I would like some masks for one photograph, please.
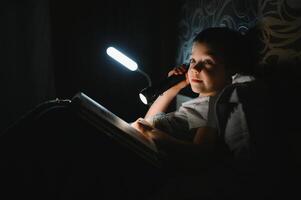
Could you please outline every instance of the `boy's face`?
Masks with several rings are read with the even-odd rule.
[[[228,78],[226,77],[226,73],[222,58],[217,57],[205,44],[195,42],[192,47],[192,52],[190,60],[190,66],[188,72],[188,78],[193,92],[198,93],[203,96],[213,96],[217,94],[227,83]]]

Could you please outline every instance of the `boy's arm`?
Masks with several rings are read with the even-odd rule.
[[[146,119],[153,116],[158,113],[161,112],[165,112],[172,101],[180,91],[181,90],[189,84],[189,82],[186,73],[186,80],[184,80],[174,86],[170,88],[157,98],[151,106],[145,116]],[[180,66],[182,67],[177,67],[172,70],[168,73],[168,76],[185,74],[187,70],[187,69],[184,68],[184,66]]]
[[[172,101],[174,99],[181,89],[180,89],[175,86],[166,91],[156,99],[147,112],[145,116],[146,119],[153,116],[158,113],[161,112],[165,112]]]

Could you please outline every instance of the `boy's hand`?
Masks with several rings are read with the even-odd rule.
[[[182,89],[189,85],[189,81],[187,73],[186,74],[187,70],[186,67],[183,65],[179,66],[181,67],[177,67],[173,68],[170,72],[169,70],[168,77],[169,77],[173,75],[181,75],[185,74],[186,78],[187,79],[185,79],[179,83],[174,86],[175,87],[179,88],[177,89]]]
[[[136,121],[131,124],[131,126],[135,128],[137,130],[143,133],[147,131],[149,131],[153,129],[153,126],[148,122],[144,119],[142,118],[138,118]]]
[[[175,139],[164,132],[160,130],[155,128],[148,122],[144,119],[142,118],[138,118],[136,121],[131,124],[134,128],[148,137],[154,140],[161,141],[169,141]]]

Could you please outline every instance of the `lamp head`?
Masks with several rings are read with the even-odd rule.
[[[127,68],[132,71],[136,71],[138,68],[138,67],[137,63],[118,50],[113,47],[108,47],[106,51],[108,55],[120,63]]]
[[[151,87],[147,87],[143,89],[139,94],[140,99],[144,104],[149,105],[153,103],[153,102],[160,94],[155,88]]]

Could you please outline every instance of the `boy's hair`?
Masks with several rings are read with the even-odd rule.
[[[209,28],[202,31],[194,38],[193,42],[202,43],[206,45],[214,54],[220,57],[224,60],[225,68],[234,74],[238,72],[241,73],[250,73],[251,65],[250,55],[247,49],[248,44],[244,37],[240,32],[224,27],[212,27],[214,28]]]

